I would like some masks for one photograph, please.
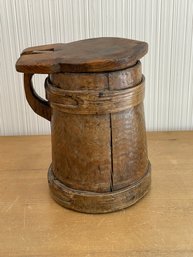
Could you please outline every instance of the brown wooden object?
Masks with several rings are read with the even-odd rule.
[[[146,136],[143,105],[145,80],[141,70],[141,64],[139,59],[147,53],[147,43],[133,40],[118,38],[94,38],[66,44],[58,44],[28,48],[23,51],[16,65],[17,71],[24,73],[24,82],[27,101],[35,112],[51,122],[52,146],[52,163],[48,172],[48,180],[53,198],[64,207],[87,213],[102,213],[115,211],[132,205],[146,194],[150,186],[150,165],[147,153]],[[45,73],[49,74],[45,82],[47,100],[40,98],[33,89],[32,79],[33,73]]]

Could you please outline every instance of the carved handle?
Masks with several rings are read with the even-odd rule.
[[[32,78],[34,74],[25,73],[24,76],[24,85],[26,98],[29,104],[34,111],[36,113],[46,119],[50,121],[51,119],[51,108],[48,101],[45,100],[39,96],[36,92],[33,87]]]

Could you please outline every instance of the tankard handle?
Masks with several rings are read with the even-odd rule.
[[[35,90],[33,86],[32,78],[34,74],[26,73],[24,73],[24,86],[26,98],[30,106],[33,110],[36,113],[49,121],[51,120],[51,108],[48,101],[45,100],[38,95]]]

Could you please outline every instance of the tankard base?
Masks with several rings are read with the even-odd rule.
[[[48,180],[51,193],[52,196],[55,201],[64,207],[70,209],[80,212],[97,214],[98,213],[105,213],[117,211],[128,207],[134,204],[138,201],[149,191],[151,182],[151,166],[149,162],[148,168],[146,174],[142,178],[131,185],[120,190],[112,191],[114,192],[100,193],[90,192],[86,191],[82,191],[70,188],[61,183],[54,175],[52,171],[52,165],[50,165],[48,172]]]

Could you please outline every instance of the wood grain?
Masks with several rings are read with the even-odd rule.
[[[193,235],[192,231],[193,223],[192,215],[193,211],[193,174],[192,170],[193,162],[192,154],[193,150],[193,132],[184,132],[147,133],[149,155],[153,167],[152,178],[153,182],[151,192],[137,204],[120,212],[96,215],[91,215],[75,212],[61,207],[50,197],[47,182],[47,168],[51,161],[50,146],[51,148],[50,136],[0,137],[0,231],[0,256],[21,257],[54,257],[58,256],[81,257],[89,256],[96,257],[115,257],[119,256],[144,257],[193,257]]]
[[[53,116],[51,125],[52,135],[52,162],[54,174],[66,186],[81,190],[99,192],[103,192],[110,191],[111,171],[111,153],[110,146],[109,115],[72,115],[53,109]]]
[[[108,73],[69,73],[65,72],[67,73],[57,73],[49,74],[49,81],[57,87],[66,90],[89,90],[87,91],[94,90],[103,90],[108,89]]]
[[[113,190],[117,190],[128,186],[137,181],[141,179],[147,171],[148,167],[148,159],[146,139],[146,133],[143,102],[143,97],[133,95],[132,100],[133,104],[129,107],[131,108],[118,112],[112,113],[110,114],[112,134],[112,152],[113,172],[112,176]],[[136,89],[142,82],[144,85],[144,78],[141,71],[141,64],[139,60],[136,65],[128,69],[109,73],[109,90],[113,91],[118,90],[124,91],[130,89]],[[141,100],[135,102],[136,97]]]
[[[128,110],[118,113],[111,114],[112,130],[112,141],[113,163],[113,189],[116,190],[127,186],[143,177],[146,172],[148,164],[148,160],[146,138],[146,134],[144,117],[143,102],[140,105],[133,107]]]
[[[133,65],[147,53],[148,47],[147,43],[139,41],[121,38],[110,37],[96,38],[82,40],[65,44],[58,44],[48,45],[26,49],[22,53],[16,64],[17,71],[25,73],[43,73],[48,74],[48,73],[71,72],[98,72],[119,70],[124,69]]]
[[[33,74],[24,74],[24,86],[26,98],[30,106],[33,110],[36,113],[49,121],[51,120],[51,110],[50,103],[39,96],[34,89],[32,80]]]
[[[141,82],[142,74],[141,62],[138,59],[137,64],[133,66],[126,69],[112,72],[90,73],[72,73],[68,72],[62,73],[57,73],[49,74],[49,78],[51,82],[59,88],[69,90],[99,90],[103,90],[108,89],[110,84],[111,89],[117,89],[128,88],[132,87],[135,82],[136,85]]]
[[[91,192],[92,188],[86,191],[84,185],[83,190],[77,190],[71,187],[66,186],[66,183],[61,183],[61,181],[54,175],[52,165],[50,167],[48,173],[48,180],[51,191],[52,196],[58,203],[67,208],[81,212],[88,213],[100,214],[112,212],[120,210],[128,207],[134,204],[138,201],[148,193],[151,182],[151,167],[150,162],[147,168],[145,174],[132,184],[130,182],[129,186],[121,187],[121,190],[112,190],[110,193],[110,190],[104,193],[104,187],[101,194],[98,190],[96,194],[96,192]],[[77,185],[79,186],[82,181]]]
[[[56,200],[65,207],[89,213],[98,213],[115,211],[133,204],[143,197],[149,191],[151,180],[151,170],[147,155],[147,150],[143,107],[144,91],[144,77],[141,71],[141,64],[139,60],[147,51],[147,43],[128,39],[127,38],[96,38],[79,41],[67,44],[56,44],[25,49],[16,64],[16,69],[24,74],[24,83],[27,101],[37,114],[51,121],[52,147],[52,163],[49,170],[48,179],[51,192]],[[34,90],[31,79],[34,73],[48,73],[45,84],[47,102],[38,96]]]
[[[145,80],[143,76],[142,81],[137,85],[133,84],[133,87],[126,88],[121,90],[102,90],[98,91],[94,90],[66,90],[57,88],[54,84],[50,83],[48,79],[46,81],[46,88],[47,98],[50,104],[53,109],[57,109],[62,112],[74,114],[104,114],[121,112],[122,111],[138,105],[143,101],[144,97],[144,84]],[[84,83],[87,84],[87,82],[85,79]]]
[[[46,81],[46,92],[47,98],[52,108],[52,118],[51,122],[52,132],[52,164],[48,174],[50,188],[53,196],[56,201],[65,207],[83,212],[94,213],[111,212],[131,205],[141,198],[147,193],[151,182],[150,175],[150,167],[147,155],[146,134],[143,108],[144,88],[144,78],[141,73],[141,65],[138,60],[137,64],[127,69],[115,72],[82,74],[78,73],[61,73],[50,75]],[[95,84],[99,81],[99,85]]]

